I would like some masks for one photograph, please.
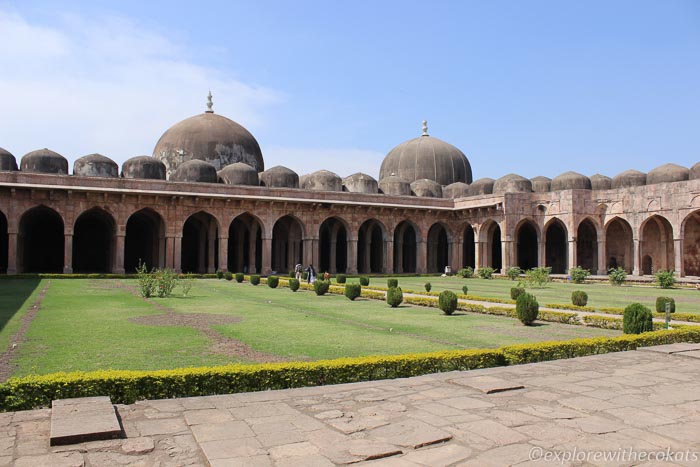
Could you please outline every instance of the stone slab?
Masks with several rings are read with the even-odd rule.
[[[687,351],[679,352],[672,355],[677,356],[687,358],[700,359],[700,350],[693,350],[691,351]]]
[[[486,394],[492,394],[507,391],[525,389],[524,385],[519,383],[492,376],[475,376],[471,377],[461,378],[452,380],[453,383],[474,388]]]
[[[636,351],[651,352],[667,354],[673,354],[683,352],[693,351],[700,350],[700,344],[694,343],[673,343],[675,344],[670,344],[647,347],[640,347]]]
[[[122,431],[115,409],[109,397],[92,397],[84,398],[57,400],[52,402],[52,406],[50,430],[50,446],[73,444],[89,441],[113,439],[122,437]]]

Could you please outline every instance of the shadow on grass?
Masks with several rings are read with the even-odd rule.
[[[21,311],[22,306],[29,296],[34,292],[42,280],[37,277],[30,277],[32,278],[8,279],[0,281],[0,330],[2,330],[15,314]]]

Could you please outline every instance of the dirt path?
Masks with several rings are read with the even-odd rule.
[[[41,307],[41,304],[52,282],[48,281],[39,293],[33,303],[22,318],[21,324],[19,328],[11,337],[9,341],[8,347],[0,356],[0,382],[4,382],[13,374],[16,369],[16,364],[12,363],[15,356],[21,345],[25,340],[26,333]]]
[[[118,281],[114,281],[117,287],[124,289],[152,305],[156,309],[164,314],[137,317],[128,319],[132,322],[144,325],[189,327],[197,330],[208,338],[211,343],[209,351],[213,354],[219,354],[254,362],[262,363],[288,361],[288,359],[272,354],[258,351],[240,341],[225,336],[212,328],[211,326],[232,324],[240,322],[242,318],[233,316],[202,313],[181,313],[154,300],[142,297],[139,291],[135,288]]]

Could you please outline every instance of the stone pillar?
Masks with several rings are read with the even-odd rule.
[[[546,263],[546,242],[542,241],[538,241],[537,248],[538,246],[537,257],[537,266],[539,267],[543,267],[548,266]],[[516,264],[517,260],[513,262]]]
[[[684,277],[685,273],[683,261],[683,253],[684,245],[683,238],[674,238],[674,268],[675,272],[678,277]]]
[[[606,262],[607,260],[605,252],[606,248],[605,237],[603,236],[602,238],[598,239],[597,244],[598,252],[598,256],[597,275],[607,275],[607,267]]]
[[[640,260],[640,242],[638,238],[633,238],[633,269],[632,274],[638,277],[641,273]]]
[[[64,265],[63,272],[66,274],[72,274],[73,272],[72,264],[73,244],[73,232],[71,231],[64,234]]]
[[[567,273],[570,273],[571,269],[577,267],[577,241],[574,237],[574,239],[568,241],[568,266]]]
[[[219,264],[218,269],[224,271],[228,270],[228,236],[224,237],[220,237],[219,240],[218,256]]]
[[[182,273],[182,233],[177,233],[173,238],[174,242],[173,257],[173,268],[175,272]]]
[[[357,240],[347,238],[347,274],[357,274]]]
[[[371,240],[371,235],[367,235],[365,241],[364,250],[364,254],[361,259],[362,263],[361,262],[362,270],[367,273],[371,273],[371,249],[372,245]]]
[[[260,228],[257,223],[253,223],[250,228],[249,236],[248,251],[248,261],[247,270],[248,274],[254,274],[258,272],[256,267],[257,247],[257,239],[258,231]],[[243,269],[243,255],[241,254],[240,262],[241,266],[241,273]],[[243,237],[241,234],[241,244],[243,249]]]
[[[262,263],[260,272],[264,275],[269,275],[272,270],[271,264],[272,246],[272,238],[262,237]]]
[[[384,261],[382,273],[389,273],[389,274],[393,273],[394,264],[393,257],[394,248],[393,245],[393,240],[388,240],[384,242]]]
[[[114,263],[112,268],[112,272],[116,274],[124,274],[125,272],[124,264],[125,242],[125,233],[117,233],[115,241]]]
[[[14,232],[8,231],[8,255],[7,274],[18,274],[18,233]]]
[[[333,239],[330,243],[329,262],[329,272],[332,274],[337,274],[337,240]]]
[[[514,263],[512,256],[514,256],[514,243],[510,240],[502,240],[502,255],[501,253],[502,263],[501,274],[505,274],[506,270]]]
[[[417,240],[416,249],[416,274],[425,274],[427,271],[427,241],[422,238]]]
[[[217,267],[215,259],[216,259],[217,241],[217,232],[216,228],[211,224],[207,230],[208,241],[206,246],[208,246],[206,254],[207,254],[207,273],[214,273]]]
[[[319,271],[318,256],[315,250],[316,246],[317,246],[314,238],[309,237],[303,239],[303,259],[302,263],[305,269],[311,264],[316,269],[317,275],[323,273],[323,271]]]
[[[462,239],[453,242],[450,250],[450,254],[448,260],[448,264],[450,264],[453,275],[460,269],[467,266],[463,264],[464,258],[464,244]]]
[[[482,257],[482,243],[478,241],[478,236],[475,235],[474,248],[474,268],[475,272],[481,267]],[[463,267],[467,267],[466,263]]]
[[[166,236],[165,239],[166,244],[165,247],[165,262],[164,266],[177,271],[178,269],[175,265],[175,237],[170,236]]]

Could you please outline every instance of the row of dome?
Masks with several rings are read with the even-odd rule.
[[[259,173],[250,165],[240,162],[228,165],[217,171],[213,164],[193,158],[179,165],[171,175],[169,180],[184,182],[222,183],[232,185],[262,186],[284,188],[298,188],[317,191],[345,191],[371,194],[382,193],[387,195],[455,198],[512,192],[544,192],[574,189],[603,190],[681,181],[700,178],[700,162],[690,169],[673,164],[666,164],[654,169],[647,174],[634,170],[628,170],[612,178],[597,174],[589,177],[573,172],[567,172],[552,179],[540,176],[530,179],[514,174],[509,174],[496,180],[489,178],[482,178],[472,183],[456,182],[444,187],[434,180],[422,179],[411,182],[394,174],[381,178],[379,182],[369,175],[358,173],[342,179],[333,172],[322,170],[300,177],[287,167],[277,166]],[[68,160],[47,148],[28,153],[21,159],[21,171],[60,174],[68,174]],[[125,178],[166,180],[166,168],[163,162],[151,156],[137,156],[123,163],[121,176]],[[75,160],[73,175],[92,177],[120,177],[118,165],[110,159],[99,154],[92,154]],[[11,171],[18,170],[15,156],[0,147],[0,170]]]

